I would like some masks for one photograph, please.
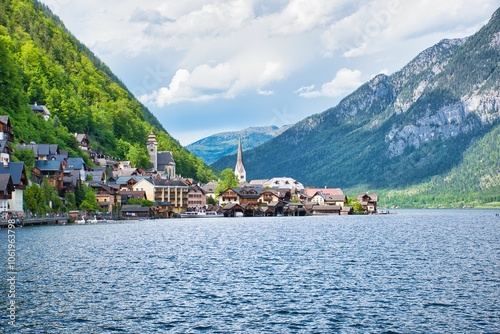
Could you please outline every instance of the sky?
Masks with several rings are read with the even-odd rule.
[[[459,38],[472,35],[486,23],[498,6],[498,0],[247,0],[41,0],[62,20],[69,31],[92,50],[125,84],[129,89],[157,118],[171,135],[185,145],[210,135],[226,131],[238,131],[251,126],[265,126],[291,124],[335,106],[344,97],[379,73],[392,74],[400,69],[420,52],[445,38]]]

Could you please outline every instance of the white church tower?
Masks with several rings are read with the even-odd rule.
[[[152,164],[155,171],[157,171],[158,167],[157,160],[157,151],[158,143],[154,134],[154,133],[151,132],[147,140],[147,148],[149,155],[151,164]]]
[[[237,156],[237,160],[235,168],[235,173],[237,177],[240,184],[246,182],[246,173],[245,168],[243,164],[242,150],[241,141],[241,135],[239,136],[238,147]]]

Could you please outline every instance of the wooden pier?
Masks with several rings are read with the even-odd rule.
[[[31,218],[20,220],[15,220],[14,225],[17,226],[29,226],[52,225],[64,225],[69,223],[69,217],[62,216],[60,217],[49,217]],[[0,228],[8,228],[9,220],[0,220]]]

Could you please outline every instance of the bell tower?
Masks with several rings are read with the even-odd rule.
[[[154,133],[151,132],[147,140],[147,149],[149,154],[150,160],[150,161],[155,171],[157,171],[157,166],[158,168],[157,161],[157,151],[158,143],[154,134]]]
[[[235,173],[237,177],[240,184],[246,182],[246,173],[245,168],[243,162],[242,152],[241,139],[241,134],[239,137],[238,143],[237,160],[235,168]]]

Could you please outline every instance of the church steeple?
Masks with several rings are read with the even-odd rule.
[[[246,172],[243,163],[242,149],[241,142],[241,136],[240,134],[238,141],[237,161],[236,164],[235,169],[235,173],[240,183],[245,183],[246,181]]]
[[[148,143],[146,143],[150,159],[150,161],[155,171],[157,171],[158,166],[157,163],[157,151],[158,143],[155,136],[153,132],[152,131],[148,137],[147,142]]]

